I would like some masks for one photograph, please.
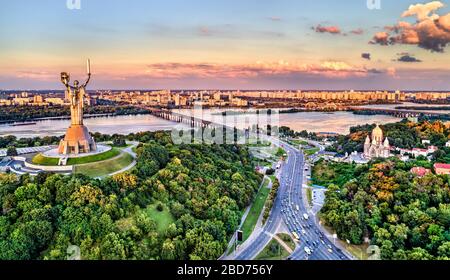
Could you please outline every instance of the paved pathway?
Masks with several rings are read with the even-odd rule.
[[[294,253],[293,252],[293,250],[279,237],[277,235],[273,235],[273,237],[286,251],[290,254]]]

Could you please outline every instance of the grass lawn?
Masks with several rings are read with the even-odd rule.
[[[57,158],[52,158],[46,157],[41,154],[37,154],[34,158],[33,156],[32,162],[33,164],[45,166],[57,166],[59,162],[59,159]]]
[[[327,187],[331,184],[342,186],[349,181],[354,178],[354,173],[356,168],[356,164],[342,163],[329,162],[321,160],[317,163],[316,163],[312,170],[312,178],[313,184],[321,186]]]
[[[146,208],[148,209],[143,210],[150,218],[156,221],[157,225],[157,232],[160,234],[164,234],[169,225],[175,222],[174,218],[170,212],[168,207],[164,205],[164,209],[161,213],[156,209],[157,205],[155,204],[148,207]]]
[[[350,245],[345,242],[340,241],[340,244],[349,252],[359,260],[368,260],[369,256],[367,253],[368,246],[366,245]]]
[[[254,229],[259,218],[261,214],[266,201],[271,190],[267,188],[269,181],[270,180],[266,179],[262,187],[257,194],[256,198],[253,203],[251,207],[250,211],[243,224],[242,228],[244,241],[249,237]]]
[[[121,150],[117,148],[112,148],[111,150],[104,153],[99,154],[90,156],[75,158],[70,158],[67,163],[67,165],[75,165],[91,163],[99,161],[102,161],[113,158],[117,156],[121,153]],[[46,157],[42,154],[39,154],[34,157],[33,156],[32,163],[34,164],[46,166],[53,166],[58,165],[59,161],[59,158],[56,158]]]
[[[307,156],[310,156],[320,151],[320,149],[318,148],[311,148],[313,149],[308,149],[304,151]]]
[[[313,197],[313,192],[311,188],[308,188],[306,189],[307,193],[307,197],[309,205],[313,206],[311,205],[313,205],[313,200],[312,195]]]
[[[307,146],[308,144],[309,143],[303,140],[292,140],[289,142],[291,142],[295,145],[298,145]]]
[[[99,162],[92,163],[81,165],[75,166],[75,173],[79,174],[83,174],[90,177],[103,177],[120,170],[130,165],[133,161],[133,157],[127,153],[123,153],[122,155],[117,158],[112,159]]]
[[[271,241],[255,259],[256,260],[269,260],[267,261],[274,260],[282,260],[286,259],[289,255],[289,251],[288,253],[275,239],[272,239]]]
[[[102,161],[113,158],[117,156],[121,153],[120,149],[116,148],[112,148],[111,150],[104,153],[99,154],[95,155],[77,158],[71,158],[69,159],[67,164],[70,165],[77,165],[91,163],[99,161]]]
[[[112,143],[108,145],[112,146],[114,148],[116,148],[120,150],[123,150],[132,146],[134,144],[127,144],[124,146],[113,146],[112,144]]]
[[[278,148],[275,155],[278,157],[286,156],[287,154],[285,150],[281,148]]]
[[[293,252],[295,250],[296,246],[295,242],[294,242],[289,234],[284,233],[280,233],[276,235],[282,240]]]
[[[157,204],[154,204],[149,206],[145,209],[139,211],[139,214],[144,213],[153,220],[157,223],[157,230],[158,234],[163,235],[170,224],[174,223],[175,221],[174,217],[171,214],[167,206],[164,206],[164,210],[160,213],[156,208]],[[133,217],[127,217],[129,218],[124,218],[117,221],[116,226],[120,229],[118,230],[124,231],[130,229],[135,223]]]

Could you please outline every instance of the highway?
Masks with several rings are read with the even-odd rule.
[[[281,167],[279,176],[280,182],[280,187],[270,216],[268,221],[260,232],[255,236],[251,236],[250,245],[246,246],[242,251],[239,251],[234,259],[239,260],[250,260],[255,258],[264,248],[278,231],[283,220],[291,233],[296,233],[299,237],[296,249],[289,259],[294,260],[348,260],[349,258],[338,248],[322,233],[313,216],[309,217],[306,221],[303,216],[305,214],[310,215],[307,210],[306,203],[306,193],[303,192],[303,184],[305,181],[304,173],[305,169],[305,158],[302,152],[288,144],[272,138],[271,141],[285,149],[288,154],[288,159]],[[305,250],[306,246],[312,251],[308,255]]]
[[[325,234],[321,232],[312,213],[308,211],[306,206],[308,202],[306,197],[306,193],[303,189],[303,184],[306,183],[305,176],[305,172],[307,167],[305,163],[305,157],[302,152],[283,142],[282,146],[288,153],[288,160],[285,168],[289,171],[284,173],[284,177],[281,178],[281,182],[287,186],[287,191],[283,193],[279,193],[282,198],[282,216],[285,223],[291,233],[296,233],[299,237],[296,250],[289,258],[293,260],[346,260],[349,258],[327,238]],[[304,248],[308,248],[311,252],[309,255]],[[303,216],[307,214],[307,219]]]

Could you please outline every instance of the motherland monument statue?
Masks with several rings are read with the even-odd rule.
[[[80,85],[78,80],[74,81],[73,85],[69,84],[71,75],[66,72],[61,72],[61,82],[66,86],[66,97],[70,100],[71,124],[67,131],[63,140],[61,140],[58,150],[59,154],[64,155],[76,155],[93,152],[97,150],[96,144],[87,127],[83,123],[84,96],[86,95],[86,87],[90,81],[91,76],[90,65],[90,61],[88,58],[87,63],[87,73],[88,77],[85,83]]]

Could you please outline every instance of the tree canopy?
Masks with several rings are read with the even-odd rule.
[[[80,247],[81,259],[136,259],[140,260],[157,259],[216,259],[222,255],[229,239],[239,224],[242,211],[253,199],[262,179],[254,171],[247,148],[243,146],[228,145],[172,145],[169,134],[161,132],[148,132],[127,136],[144,143],[137,148],[138,163],[133,171],[102,180],[92,179],[79,175],[68,176],[44,174],[32,179],[28,176],[17,177],[9,174],[0,174],[0,259],[24,260],[29,259],[66,259],[68,246],[73,245]],[[159,203],[174,219],[163,228],[155,213],[145,210],[153,205],[160,210]]]
[[[450,180],[448,176],[441,176],[430,174],[422,178],[417,177],[408,171],[412,168],[409,163],[404,163],[394,159],[376,162],[360,167],[355,179],[348,182],[342,187],[331,185],[326,194],[325,204],[320,214],[326,224],[333,227],[341,239],[350,241],[354,244],[363,244],[365,236],[369,238],[372,244],[380,247],[382,259],[408,259],[412,260],[425,259],[449,259],[450,225]]]

